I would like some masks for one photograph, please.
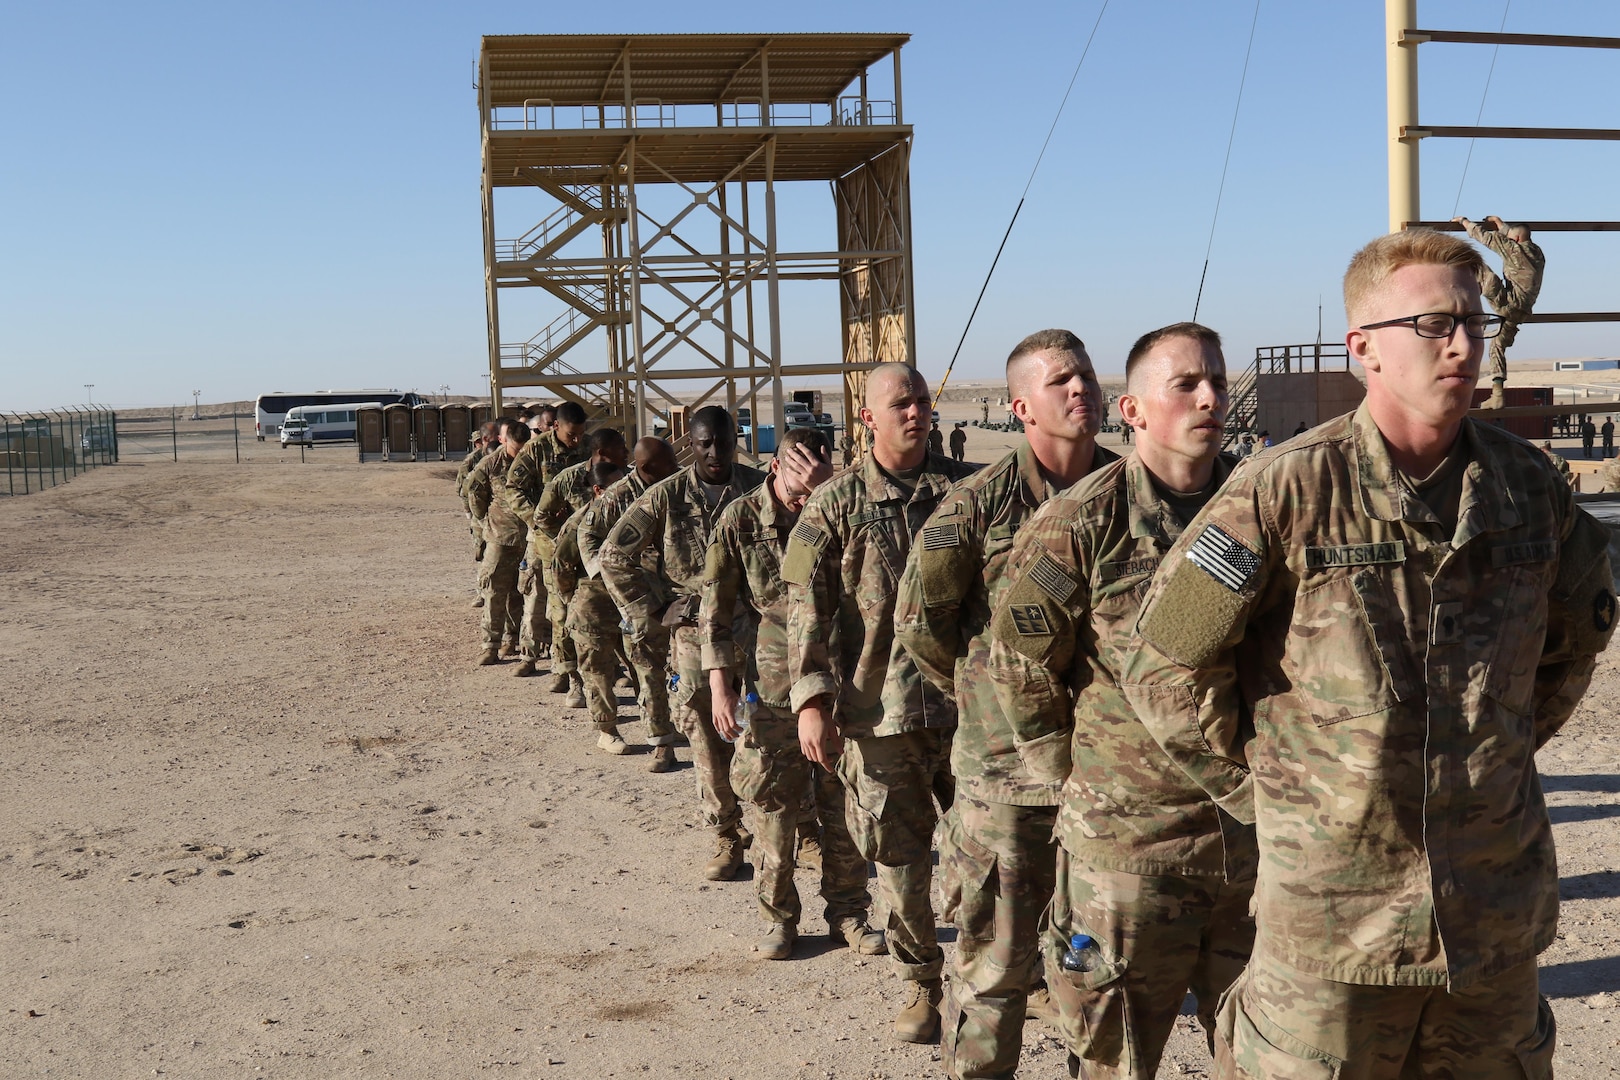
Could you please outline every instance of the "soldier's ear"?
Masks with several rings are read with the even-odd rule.
[[[1372,335],[1368,332],[1353,328],[1346,334],[1346,345],[1349,355],[1370,372],[1377,372],[1381,370],[1381,366],[1374,343]]]

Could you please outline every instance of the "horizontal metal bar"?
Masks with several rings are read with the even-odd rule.
[[[1620,38],[1586,36],[1412,29],[1401,31],[1400,43],[1463,43],[1613,49],[1620,49]]]
[[[506,268],[518,267],[526,269],[628,267],[635,261],[631,256],[612,257],[593,256],[587,257],[539,260],[531,262],[497,262],[497,273]],[[639,262],[650,265],[734,262],[765,262],[769,258],[764,252],[756,250],[748,252],[714,253],[671,255],[643,255]],[[884,259],[901,258],[905,252],[901,249],[875,249],[871,250],[842,250],[811,252],[778,252],[776,262]]]
[[[1562,403],[1551,405],[1511,406],[1494,409],[1474,408],[1469,411],[1469,415],[1478,419],[1538,418],[1568,415],[1620,413],[1620,401],[1596,401],[1588,402]]]
[[[1533,313],[1518,321],[1522,323],[1581,323],[1620,322],[1620,312],[1569,312],[1553,313]]]
[[[1513,221],[1510,225],[1523,225],[1535,232],[1620,232],[1620,221]],[[1448,221],[1410,221],[1405,223],[1405,228],[1425,228],[1441,231],[1463,231],[1463,227],[1460,223]]]
[[[500,368],[502,388],[529,386],[574,385],[633,381],[638,377],[634,369],[539,376],[531,369]],[[683,369],[661,369],[655,365],[647,369],[645,379],[650,384],[671,381],[709,379],[770,379],[773,370],[767,365],[729,368],[719,366]],[[813,364],[781,365],[780,372],[785,377],[828,376],[873,369],[874,364]]]
[[[1534,139],[1591,141],[1620,140],[1620,129],[1465,126],[1443,126],[1414,125],[1401,127],[1400,138],[1467,138]]]

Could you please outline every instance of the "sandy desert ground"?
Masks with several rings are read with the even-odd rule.
[[[648,775],[644,758],[600,755],[585,717],[504,666],[477,669],[468,542],[446,464],[354,465],[351,446],[285,456],[255,443],[251,462],[235,465],[228,438],[214,460],[136,455],[38,495],[0,500],[0,696],[7,750],[0,757],[0,983],[5,989],[0,1077],[529,1077],[881,1078],[938,1076],[937,1048],[898,1045],[887,1032],[902,991],[886,962],[828,946],[808,876],[805,933],[795,961],[760,964],[746,954],[760,928],[749,880],[710,885],[698,873],[709,844],[694,820],[693,771]],[[1560,939],[1544,957],[1544,986],[1559,1016],[1561,1077],[1620,1075],[1620,741],[1616,741],[1620,672],[1610,655],[1578,715],[1540,757],[1559,840],[1565,899]],[[1041,1026],[1029,1025],[1022,1076],[1063,1077],[1063,1050]],[[1161,1076],[1207,1076],[1206,1052],[1184,1016]]]

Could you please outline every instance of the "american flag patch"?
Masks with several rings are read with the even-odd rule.
[[[1060,604],[1066,604],[1079,586],[1055,560],[1043,553],[1027,572],[1027,577],[1032,581],[1045,593]]]
[[[1187,551],[1187,558],[1234,593],[1241,592],[1260,568],[1260,559],[1242,543],[1214,524],[1206,526],[1198,538]]]
[[[926,527],[922,534],[922,545],[925,550],[937,550],[956,547],[960,546],[960,533],[956,523],[946,523]]]
[[[805,521],[800,521],[791,529],[790,538],[814,549],[819,552],[825,545],[827,538],[826,533]]]

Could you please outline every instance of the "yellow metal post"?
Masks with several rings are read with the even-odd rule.
[[[1418,44],[1414,41],[1403,42],[1403,33],[1416,28],[1417,0],[1386,0],[1386,39],[1387,105],[1389,132],[1389,225],[1391,233],[1401,231],[1406,222],[1420,220],[1419,141],[1415,136],[1402,137],[1402,129],[1418,126]]]

